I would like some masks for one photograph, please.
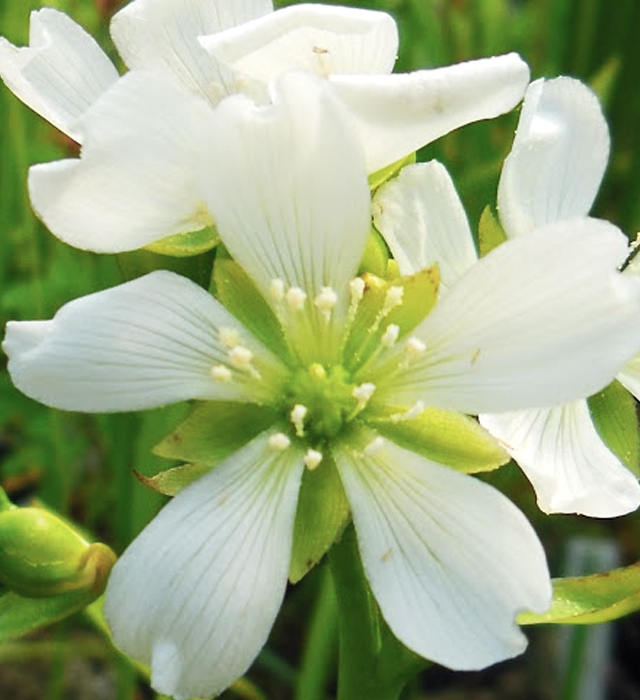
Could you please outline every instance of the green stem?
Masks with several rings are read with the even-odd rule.
[[[341,539],[330,551],[329,559],[335,588],[339,615],[339,651],[338,700],[397,700],[407,681],[428,664],[407,649],[395,638],[382,618],[368,585],[360,560],[354,528],[350,526]]]

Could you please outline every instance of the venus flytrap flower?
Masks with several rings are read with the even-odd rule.
[[[252,310],[221,286],[221,297],[237,317],[194,283],[162,270],[65,305],[51,321],[9,323],[5,344],[12,379],[22,391],[51,406],[86,411],[141,409],[186,399],[212,400],[224,426],[226,405],[243,429],[251,423],[245,444],[177,494],[126,551],[114,568],[107,591],[106,614],[117,645],[152,668],[153,687],[179,698],[218,694],[246,669],[264,644],[283,597],[295,542],[298,499],[310,482],[307,476],[338,474],[353,518],[365,572],[385,620],[396,636],[416,653],[456,669],[479,668],[522,652],[527,642],[513,621],[520,610],[544,611],[550,602],[551,590],[543,549],[523,515],[498,491],[446,465],[456,459],[446,449],[434,460],[434,446],[422,439],[433,419],[445,416],[499,465],[504,457],[475,424],[456,414],[519,409],[576,399],[607,384],[640,339],[638,282],[614,270],[626,244],[617,230],[603,222],[579,222],[571,232],[552,226],[504,245],[469,268],[435,304],[434,272],[427,270],[418,296],[411,277],[388,282],[356,275],[370,229],[370,199],[364,156],[346,109],[326,82],[305,74],[288,74],[278,82],[272,104],[258,107],[242,95],[229,98],[214,111],[201,172],[202,189],[226,247],[263,297]],[[316,557],[322,556],[345,524],[337,522]]]
[[[534,236],[540,229],[555,230],[559,236],[582,228],[595,231],[601,224],[587,217],[606,166],[609,150],[608,130],[595,95],[577,80],[561,78],[550,81],[536,81],[527,92],[514,144],[502,171],[498,196],[501,221],[508,238]],[[611,517],[630,512],[640,505],[640,487],[635,477],[604,444],[593,423],[586,400],[546,409],[534,402],[529,410],[491,414],[480,412],[480,423],[498,438],[533,483],[541,509],[547,512],[575,512],[598,517]],[[406,167],[396,180],[382,187],[374,200],[374,218],[404,274],[408,274],[437,261],[441,269],[443,294],[473,265],[477,256],[466,218],[450,179],[441,165],[434,162]],[[622,383],[638,390],[637,369],[640,365],[636,358],[626,363],[617,377]],[[611,264],[617,267],[627,255],[622,247],[618,259],[612,257]]]
[[[362,142],[369,174],[391,164],[457,127],[509,111],[521,100],[530,74],[521,58],[512,54],[402,75],[391,74],[398,46],[397,28],[391,16],[376,11],[321,5],[298,5],[273,12],[270,0],[135,0],[115,15],[110,29],[114,42],[130,72],[122,82],[111,62],[88,34],[64,14],[49,8],[32,13],[30,47],[18,48],[0,39],[0,75],[20,99],[83,145],[80,158],[37,165],[30,169],[29,190],[34,209],[56,236],[76,247],[102,252],[119,252],[153,244],[163,237],[205,229],[213,220],[194,181],[195,159],[209,133],[201,114],[231,94],[244,91],[259,102],[270,102],[273,83],[285,70],[304,70],[318,74],[330,83],[348,107]]]

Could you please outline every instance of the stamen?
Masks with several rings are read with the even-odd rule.
[[[235,329],[230,327],[221,327],[219,330],[219,339],[222,345],[227,348],[233,348],[240,344],[240,336],[239,332]]]
[[[253,357],[253,353],[247,348],[241,345],[237,345],[230,349],[228,353],[229,359],[232,366],[238,369],[249,370],[251,369],[251,364]]]
[[[389,324],[381,338],[381,344],[387,348],[391,348],[395,343],[399,335],[399,326],[395,324]]]
[[[322,453],[318,451],[313,449],[309,449],[306,453],[303,459],[305,466],[311,471],[315,470],[321,462],[323,458]]]
[[[290,446],[291,442],[289,438],[285,434],[281,433],[275,433],[269,437],[268,442],[269,447],[273,450],[281,452],[285,450]]]
[[[365,455],[369,455],[373,454],[378,451],[384,447],[385,441],[381,436],[378,436],[372,440],[364,449]]]
[[[309,374],[313,380],[319,383],[326,378],[326,370],[321,364],[317,363],[312,363],[308,369]]]
[[[360,277],[356,277],[349,282],[350,297],[351,305],[357,306],[362,299],[364,294],[365,286],[364,280]]]
[[[227,383],[231,382],[232,378],[232,373],[229,368],[223,365],[216,365],[210,369],[210,374],[213,379],[217,382],[223,383]]]
[[[376,389],[375,384],[371,383],[363,383],[352,390],[352,395],[358,402],[358,407],[360,411],[364,408]]]
[[[290,287],[285,296],[287,304],[291,310],[297,311],[301,311],[304,307],[307,295],[303,290],[298,287]]]
[[[293,424],[296,431],[296,435],[299,437],[303,437],[304,433],[304,429],[303,422],[306,415],[308,411],[307,407],[301,404],[296,404],[292,410],[290,416],[291,421]]]
[[[404,421],[411,420],[418,418],[425,410],[425,406],[422,401],[418,401],[410,408],[406,411],[401,413],[394,414],[390,416],[390,420],[395,423]]]
[[[285,294],[285,285],[283,279],[273,279],[270,284],[269,289],[269,293],[275,301],[280,302],[284,300]]]
[[[335,306],[338,300],[338,297],[335,291],[330,287],[322,287],[321,292],[316,297],[314,303],[317,308],[321,311],[326,321],[329,321],[330,317],[331,311]]]
[[[381,317],[383,318],[389,314],[392,309],[401,305],[403,301],[404,289],[398,286],[392,286],[387,291],[384,304],[381,313]]]
[[[426,349],[426,345],[423,341],[416,337],[412,335],[407,341],[405,347],[405,351],[406,355],[410,358],[414,358],[423,353]]]

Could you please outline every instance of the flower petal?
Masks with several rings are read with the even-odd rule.
[[[623,368],[617,376],[618,381],[637,399],[640,400],[640,353],[634,356],[625,364]]]
[[[301,452],[292,448],[281,452],[270,450],[265,433],[203,477],[179,493],[142,532],[115,565],[107,587],[105,613],[116,643],[128,654],[151,665],[153,688],[176,698],[208,697],[220,693],[247,669],[265,642],[284,596],[290,557],[294,517],[303,465]]]
[[[198,42],[198,36],[216,33],[272,11],[272,0],[183,0],[177,4],[174,0],[136,0],[127,5],[114,16],[111,25],[111,32],[114,42],[128,67],[155,72],[216,103],[230,91],[232,75],[202,48]]]
[[[107,56],[89,34],[62,12],[49,8],[44,8],[30,14],[30,46],[23,48],[16,47],[0,36],[0,76],[12,92],[32,109],[76,141],[82,141],[82,131],[78,123],[83,114],[118,78],[118,73]]]
[[[303,312],[295,317],[305,326],[290,331],[290,340],[310,348],[315,342],[335,347],[346,307],[348,281],[356,274],[370,230],[370,195],[360,146],[343,109],[325,81],[305,73],[287,73],[279,83],[273,105],[258,108],[244,96],[230,97],[216,110],[215,135],[207,145],[207,201],[223,241],[234,258],[253,279],[269,300],[274,280],[282,280],[287,286],[301,288],[309,297]],[[338,302],[329,320],[314,306],[314,301],[327,286],[338,294]],[[319,348],[319,357],[309,361],[322,362],[327,353]]]
[[[547,226],[515,240],[508,241],[484,257],[448,291],[414,333],[424,351],[407,357],[402,342],[372,370],[377,397],[393,404],[413,406],[418,400],[427,405],[473,414],[555,406],[589,396],[607,385],[640,345],[640,288],[636,279],[617,272],[616,267],[626,254],[627,238],[616,228],[604,221],[584,219]]]
[[[377,76],[331,76],[330,81],[352,113],[365,148],[368,172],[375,172],[442,136],[465,124],[494,117],[512,109],[521,100],[529,79],[529,68],[515,53],[502,56],[482,59],[431,70],[423,70],[408,74],[397,74]]]
[[[362,74],[391,73],[396,59],[398,46],[397,26],[391,16],[383,12],[355,8],[302,4],[281,9],[273,13],[224,32],[202,38],[201,43],[209,53],[229,65],[242,76],[268,85],[288,70],[306,70],[324,76],[339,74]]]
[[[592,206],[606,168],[610,144],[608,128],[597,97],[588,87],[577,80],[566,77],[561,77],[554,80],[538,80],[530,85],[526,94],[512,150],[504,163],[498,191],[498,201],[501,220],[506,233],[511,237],[526,233],[539,226],[558,221],[586,217]]]
[[[134,281],[72,301],[61,308],[52,321],[9,322],[3,348],[9,357],[9,371],[15,385],[27,395],[45,404],[63,409],[89,412],[139,410],[193,398],[209,399],[250,400],[265,397],[268,376],[278,376],[279,362],[261,345],[210,295],[191,281],[166,271],[156,271]],[[254,354],[252,368],[263,375],[261,380],[251,372],[234,368],[219,332],[227,327],[236,330],[243,346]],[[216,381],[211,369],[219,365],[226,367],[224,381]]]
[[[135,249],[169,235],[200,229],[211,223],[199,184],[197,163],[203,142],[209,135],[211,110],[205,102],[178,91],[170,85],[145,74],[130,72],[94,105],[83,121],[85,140],[80,159],[63,160],[31,167],[29,175],[29,189],[33,207],[52,232],[64,242],[79,248],[101,252],[117,252]]]
[[[421,656],[457,670],[478,669],[521,653],[526,646],[526,639],[515,624],[515,616],[522,610],[546,611],[551,601],[551,587],[543,549],[533,530],[520,511],[501,494],[490,486],[386,442],[361,452],[345,449],[336,452],[335,457],[352,511],[365,572],[385,619],[398,639]]]
[[[605,445],[594,427],[586,401],[578,401],[559,408],[523,411],[502,414],[480,415],[480,423],[500,440],[511,455],[518,463],[534,486],[539,506],[545,513],[577,513],[592,517],[615,517],[634,511],[640,504],[640,486],[636,478]]]
[[[445,167],[436,160],[404,167],[397,178],[382,186],[376,193],[373,203],[374,223],[383,236],[403,275],[409,275],[437,263],[440,269],[441,287],[446,289],[476,263],[477,255],[464,209],[451,179]]]

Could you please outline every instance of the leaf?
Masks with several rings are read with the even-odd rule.
[[[636,476],[640,477],[640,436],[636,411],[636,400],[619,382],[615,381],[601,391],[588,399],[588,407],[597,432],[608,447]]]
[[[213,283],[216,296],[225,307],[267,347],[280,357],[285,359],[289,357],[289,350],[283,334],[281,326],[275,314],[252,280],[242,268],[225,253],[221,253],[216,258],[213,270]]]
[[[358,274],[370,273],[381,277],[385,277],[390,254],[386,244],[380,233],[372,226],[367,242],[359,269]]]
[[[181,233],[168,236],[145,246],[145,249],[158,254],[175,257],[186,257],[200,254],[213,248],[221,240],[215,226],[209,226],[196,231]]]
[[[325,454],[321,463],[315,470],[305,470],[300,491],[295,521],[292,554],[289,575],[289,581],[296,583],[319,562],[327,551],[340,536],[349,520],[349,506],[335,464],[329,455]]]
[[[254,437],[274,423],[277,416],[274,409],[254,404],[228,401],[208,401],[196,403],[186,419],[172,432],[153,448],[153,453],[164,458],[212,467],[243,446]]]
[[[486,206],[482,213],[479,224],[478,239],[480,256],[483,257],[508,239],[500,223],[491,210],[490,206]]]
[[[393,177],[405,166],[416,162],[416,153],[414,152],[389,165],[384,167],[368,176],[369,187],[373,191],[385,182]]]
[[[368,424],[374,426],[379,433],[401,446],[438,463],[448,466],[464,473],[473,473],[491,471],[507,463],[511,458],[492,436],[473,418],[456,412],[431,408],[426,408],[417,418],[409,420],[394,420],[389,416],[381,418],[368,418]],[[397,415],[403,413],[402,409],[398,409]]]
[[[146,486],[159,493],[168,496],[174,496],[187,486],[205,474],[212,469],[212,465],[194,464],[186,464],[178,467],[167,469],[153,476],[149,477],[143,475],[136,471],[134,473],[137,479]]]
[[[633,565],[598,574],[583,577],[561,578],[553,580],[553,600],[550,610],[544,614],[523,613],[518,616],[518,623],[523,625],[547,623],[562,624],[591,624],[613,620],[640,609],[640,561]]]

